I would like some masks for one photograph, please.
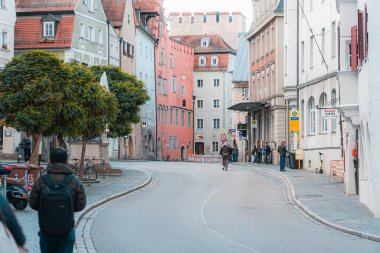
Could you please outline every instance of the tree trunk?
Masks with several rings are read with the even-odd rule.
[[[30,159],[29,163],[32,164],[37,164],[38,159],[38,155],[41,139],[41,134],[33,133],[32,136],[32,150]]]
[[[59,134],[57,137],[58,142],[58,146],[61,147],[66,148],[65,142],[62,134]]]
[[[82,148],[80,161],[79,170],[79,178],[82,180],[83,179],[84,165],[85,154],[86,150],[86,146],[88,138],[84,135],[82,137],[83,144],[82,142]]]

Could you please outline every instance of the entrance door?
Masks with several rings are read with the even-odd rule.
[[[134,154],[134,149],[133,140],[131,136],[130,135],[128,145],[129,155],[129,159],[131,160],[135,159]]]
[[[195,154],[198,155],[204,155],[204,142],[196,142],[195,145]]]
[[[186,150],[184,146],[182,146],[181,149],[181,161],[187,160],[186,159]]]

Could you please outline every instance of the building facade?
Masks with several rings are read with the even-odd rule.
[[[4,0],[0,2],[0,72],[14,55],[14,30],[16,19],[15,0]],[[15,130],[11,128],[5,127],[0,127],[0,152],[3,154],[9,154],[13,153],[16,147],[20,141],[20,134]]]
[[[253,2],[254,12],[254,17],[252,26],[247,36],[250,48],[250,96],[252,103],[248,110],[249,114],[248,130],[250,141],[250,149],[255,145],[259,147],[263,147],[264,143],[268,142],[272,149],[276,150],[278,145],[283,141],[288,140],[287,131],[287,114],[288,108],[285,103],[283,88],[284,82],[284,47],[283,43],[284,39],[284,20],[283,16],[284,1],[276,1],[257,1]],[[273,164],[278,162],[278,156],[277,152],[272,152],[273,156],[272,160]]]
[[[227,44],[236,50],[238,43],[238,33],[246,31],[246,18],[241,12],[206,12],[208,13],[198,12],[192,13],[188,12],[182,13],[170,13],[168,18],[169,24],[170,34],[174,36],[191,35],[218,34],[227,42]]]
[[[195,98],[194,113],[195,113],[194,132],[195,146],[194,153],[200,155],[218,155],[222,144],[221,137],[222,132],[228,133],[232,128],[232,112],[227,109],[232,103],[232,94],[233,90],[232,83],[232,75],[236,58],[236,52],[222,39],[220,35],[211,34],[209,35],[200,35],[174,36],[173,39],[190,46],[194,48],[194,93]],[[231,135],[229,140],[232,142]]]

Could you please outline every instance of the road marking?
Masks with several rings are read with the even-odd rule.
[[[204,215],[204,210],[207,203],[214,195],[218,193],[218,191],[214,189],[213,191],[206,199],[203,203],[201,209],[201,216],[204,224],[215,234],[219,237],[226,241],[230,243],[248,250],[255,253],[262,253],[243,244],[237,242],[225,236],[218,232],[214,229],[208,225]]]

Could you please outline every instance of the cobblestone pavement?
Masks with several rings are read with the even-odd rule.
[[[365,205],[359,201],[359,196],[355,195],[349,195],[345,194],[345,185],[342,183],[332,183],[329,176],[322,174],[317,174],[313,171],[305,170],[288,169],[281,174],[286,176],[292,185],[295,191],[297,199],[305,206],[321,218],[329,222],[359,233],[368,234],[380,237],[380,219],[375,217]],[[248,165],[248,169],[256,172],[275,171],[280,173],[278,166],[261,164],[242,163],[239,165]],[[271,176],[266,173],[259,173],[263,175]]]
[[[147,180],[148,176],[142,172],[134,169],[135,163],[111,162],[111,167],[122,169],[124,174],[120,177],[106,177],[106,179],[102,179],[100,174],[101,183],[95,184],[91,186],[85,185],[87,197],[87,206],[88,206],[108,197],[135,187]],[[30,253],[39,253],[38,220],[37,212],[29,208],[22,211],[15,211],[16,216],[23,229],[23,231],[26,236],[27,241],[26,245]],[[77,218],[83,212],[79,212],[75,214]]]

